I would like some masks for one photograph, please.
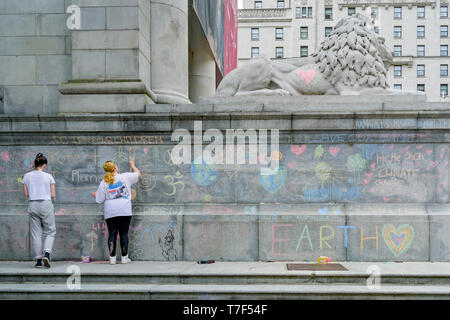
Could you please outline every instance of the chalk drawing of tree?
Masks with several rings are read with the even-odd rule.
[[[332,169],[328,164],[324,162],[320,162],[316,167],[314,171],[317,178],[321,184],[322,188],[323,187],[325,183],[331,179],[332,175]]]
[[[366,159],[362,158],[360,154],[359,153],[357,154],[353,154],[348,157],[346,165],[348,169],[349,170],[353,173],[353,177],[355,182],[361,180],[360,175],[362,170],[363,171],[366,167]]]

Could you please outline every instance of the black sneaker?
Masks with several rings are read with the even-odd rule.
[[[38,259],[37,258],[36,263],[34,267],[37,268],[43,268],[42,259]]]
[[[51,267],[50,262],[50,254],[49,252],[45,252],[44,256],[42,260],[45,267],[49,268]]]

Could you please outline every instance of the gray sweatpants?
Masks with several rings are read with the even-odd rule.
[[[52,201],[48,200],[37,200],[33,201],[29,201],[28,210],[30,217],[30,227],[31,243],[35,260],[43,257],[43,252],[47,252],[51,253],[55,239],[56,231],[54,208]]]

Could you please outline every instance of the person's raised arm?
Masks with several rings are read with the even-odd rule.
[[[135,161],[131,160],[130,159],[129,164],[131,169],[134,173],[138,173],[138,178],[141,178],[142,176],[141,172],[140,171],[135,165]]]

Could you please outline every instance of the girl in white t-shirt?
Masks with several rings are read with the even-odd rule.
[[[120,241],[122,257],[121,264],[130,263],[131,261],[128,257],[128,233],[132,215],[131,196],[131,186],[136,183],[141,176],[141,172],[136,168],[134,160],[129,162],[131,168],[133,172],[129,173],[120,174],[117,166],[111,161],[106,161],[103,166],[106,173],[103,180],[100,184],[97,191],[92,194],[96,199],[96,203],[104,203],[104,214],[108,229],[108,246],[110,254],[110,264],[116,264],[116,245],[117,233],[120,237]]]
[[[28,212],[30,216],[30,230],[31,240],[34,256],[36,260],[35,268],[40,268],[44,265],[45,267],[50,268],[50,257],[55,239],[56,231],[54,208],[52,201],[56,196],[55,191],[55,181],[52,175],[44,172],[47,167],[47,159],[42,153],[38,153],[34,162],[34,170],[25,174],[22,180],[25,196],[29,199]],[[44,246],[43,243],[43,235],[44,237]]]

